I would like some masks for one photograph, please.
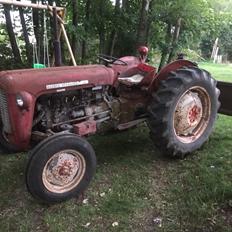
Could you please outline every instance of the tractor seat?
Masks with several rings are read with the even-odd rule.
[[[125,71],[123,74],[122,72],[118,78],[118,81],[123,84],[130,86],[138,85],[143,86],[147,86],[150,84],[154,77],[156,72],[156,68],[153,67],[143,63],[142,63],[137,66]]]

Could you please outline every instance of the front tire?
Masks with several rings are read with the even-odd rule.
[[[72,134],[60,134],[58,135],[52,136],[38,144],[31,152],[26,171],[26,182],[28,190],[32,195],[34,197],[45,203],[55,203],[64,201],[76,196],[77,196],[85,190],[89,184],[95,172],[96,166],[96,158],[95,153],[91,145],[84,139]]]
[[[150,105],[148,109],[149,113],[149,118],[148,122],[151,132],[151,136],[156,146],[165,154],[171,156],[177,156],[182,157],[189,153],[193,152],[200,148],[208,139],[212,131],[220,104],[218,100],[220,93],[216,86],[216,82],[207,71],[194,67],[189,68],[183,68],[170,73],[165,80],[161,81],[157,92],[153,94],[153,97]]]

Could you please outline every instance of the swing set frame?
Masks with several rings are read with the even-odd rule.
[[[12,0],[0,0],[0,4],[6,5],[4,4],[20,7],[27,7],[42,10],[48,10],[49,13],[52,18],[53,16],[53,22],[54,52],[54,58],[55,58],[54,62],[55,66],[61,66],[62,64],[62,59],[60,43],[60,38],[62,34],[63,34],[65,41],[67,45],[68,49],[72,62],[73,66],[77,66],[76,62],[70,43],[65,27],[65,23],[64,21],[66,10],[64,7],[58,7],[55,5],[51,6],[46,4],[47,5],[40,3],[34,3]]]

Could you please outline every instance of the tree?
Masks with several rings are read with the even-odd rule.
[[[176,47],[177,47],[178,42],[180,33],[181,25],[181,23],[182,19],[180,18],[178,18],[176,23],[173,35],[172,42],[170,50],[168,59],[167,63],[170,63],[172,60],[174,56]]]
[[[6,27],[10,41],[10,43],[12,48],[13,56],[14,54],[14,59],[17,64],[18,65],[22,65],[22,62],[19,49],[17,43],[15,36],[11,19],[10,8],[10,6],[8,5],[4,5],[4,11],[6,22]]]
[[[77,35],[76,31],[78,24],[78,5],[77,0],[72,0],[72,9],[73,13],[72,22],[73,29],[72,36],[72,50],[74,54],[75,59],[77,56],[77,45],[78,47]]]
[[[121,0],[116,0],[115,4],[114,15],[112,22],[112,24],[114,24],[113,30],[112,28],[110,35],[109,40],[108,50],[107,53],[112,56],[114,52],[114,49],[117,35],[119,27],[118,22],[119,24],[119,20],[118,20],[120,16],[120,8]]]
[[[33,60],[32,53],[32,48],[30,42],[27,28],[25,19],[24,15],[24,11],[22,7],[19,7],[19,11],[20,19],[22,27],[23,35],[25,43],[26,51],[27,61],[30,66],[31,66],[31,61]],[[17,0],[19,1],[21,0]]]
[[[109,38],[109,35],[112,24],[113,7],[111,1],[109,0],[97,0],[93,2],[92,1],[91,14],[91,18],[90,22],[96,32],[98,36],[99,44],[99,53],[106,53],[107,49],[107,38]]]
[[[86,0],[85,10],[84,25],[84,31],[86,36],[85,37],[82,41],[82,58],[81,56],[82,63],[84,63],[86,56],[87,44],[89,29],[90,9],[90,5],[91,1],[90,0]]]
[[[160,68],[168,62],[172,60],[179,48],[186,46],[188,47],[192,44],[189,44],[189,36],[199,37],[199,30],[200,32],[202,22],[201,21],[208,8],[208,3],[203,0],[194,0],[190,1],[186,0],[166,1],[157,1],[154,8],[156,12],[158,22],[163,22],[162,26],[166,24],[165,28],[166,34],[164,41],[159,41],[159,47],[162,53],[161,57]],[[185,37],[183,40],[183,36]]]
[[[219,37],[220,45],[220,53],[227,55],[229,59],[232,59],[231,27],[232,24],[231,13],[232,0],[153,0],[116,0],[114,5],[111,0],[71,0],[67,1],[63,0],[56,0],[56,5],[60,6],[65,5],[67,10],[66,18],[67,24],[67,30],[76,59],[81,63],[96,62],[96,54],[100,53],[104,53],[118,57],[126,55],[135,55],[137,46],[146,45],[158,54],[161,54],[160,64],[160,68],[174,59],[177,53],[184,49],[191,49],[197,52],[207,59],[210,55],[215,38]],[[22,28],[22,35],[17,31],[19,41],[25,40],[26,46],[18,48],[12,30],[18,31],[10,21],[9,13],[6,13],[8,17],[6,27],[1,27],[8,32],[12,47],[12,52],[14,49],[14,57],[20,57],[21,50],[21,60],[31,60],[30,44],[29,39],[30,29],[29,17],[26,9],[20,9],[19,11]],[[33,22],[35,35],[40,58],[40,62],[43,62],[44,11],[33,9]],[[61,35],[61,44],[64,65],[70,58],[63,38]],[[50,24],[49,36],[52,42],[53,19],[51,17]],[[48,0],[49,5],[53,4],[53,0]],[[11,58],[4,59],[8,62]],[[53,47],[51,42],[49,47]],[[33,3],[38,1],[32,0]],[[49,52],[52,53],[53,49]]]
[[[148,17],[150,6],[151,0],[142,0],[142,4],[141,6],[139,22],[137,32],[137,39],[136,43],[137,47],[141,46],[142,45],[147,45],[148,41]]]

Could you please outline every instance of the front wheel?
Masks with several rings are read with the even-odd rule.
[[[91,145],[84,139],[72,134],[62,134],[58,135],[52,136],[38,144],[31,153],[28,163],[26,173],[26,182],[29,192],[36,198],[47,203],[54,203],[66,200],[78,195],[84,191],[90,182],[95,172],[96,166],[96,159],[94,151]]]
[[[156,146],[161,149],[163,153],[173,156],[181,156],[181,157],[198,149],[205,143],[211,133],[217,116],[217,112],[220,105],[218,99],[220,93],[216,86],[216,82],[207,71],[194,67],[189,68],[183,68],[170,73],[166,80],[161,81],[158,91],[154,94],[149,109],[149,119],[148,124],[151,130],[151,136]]]

